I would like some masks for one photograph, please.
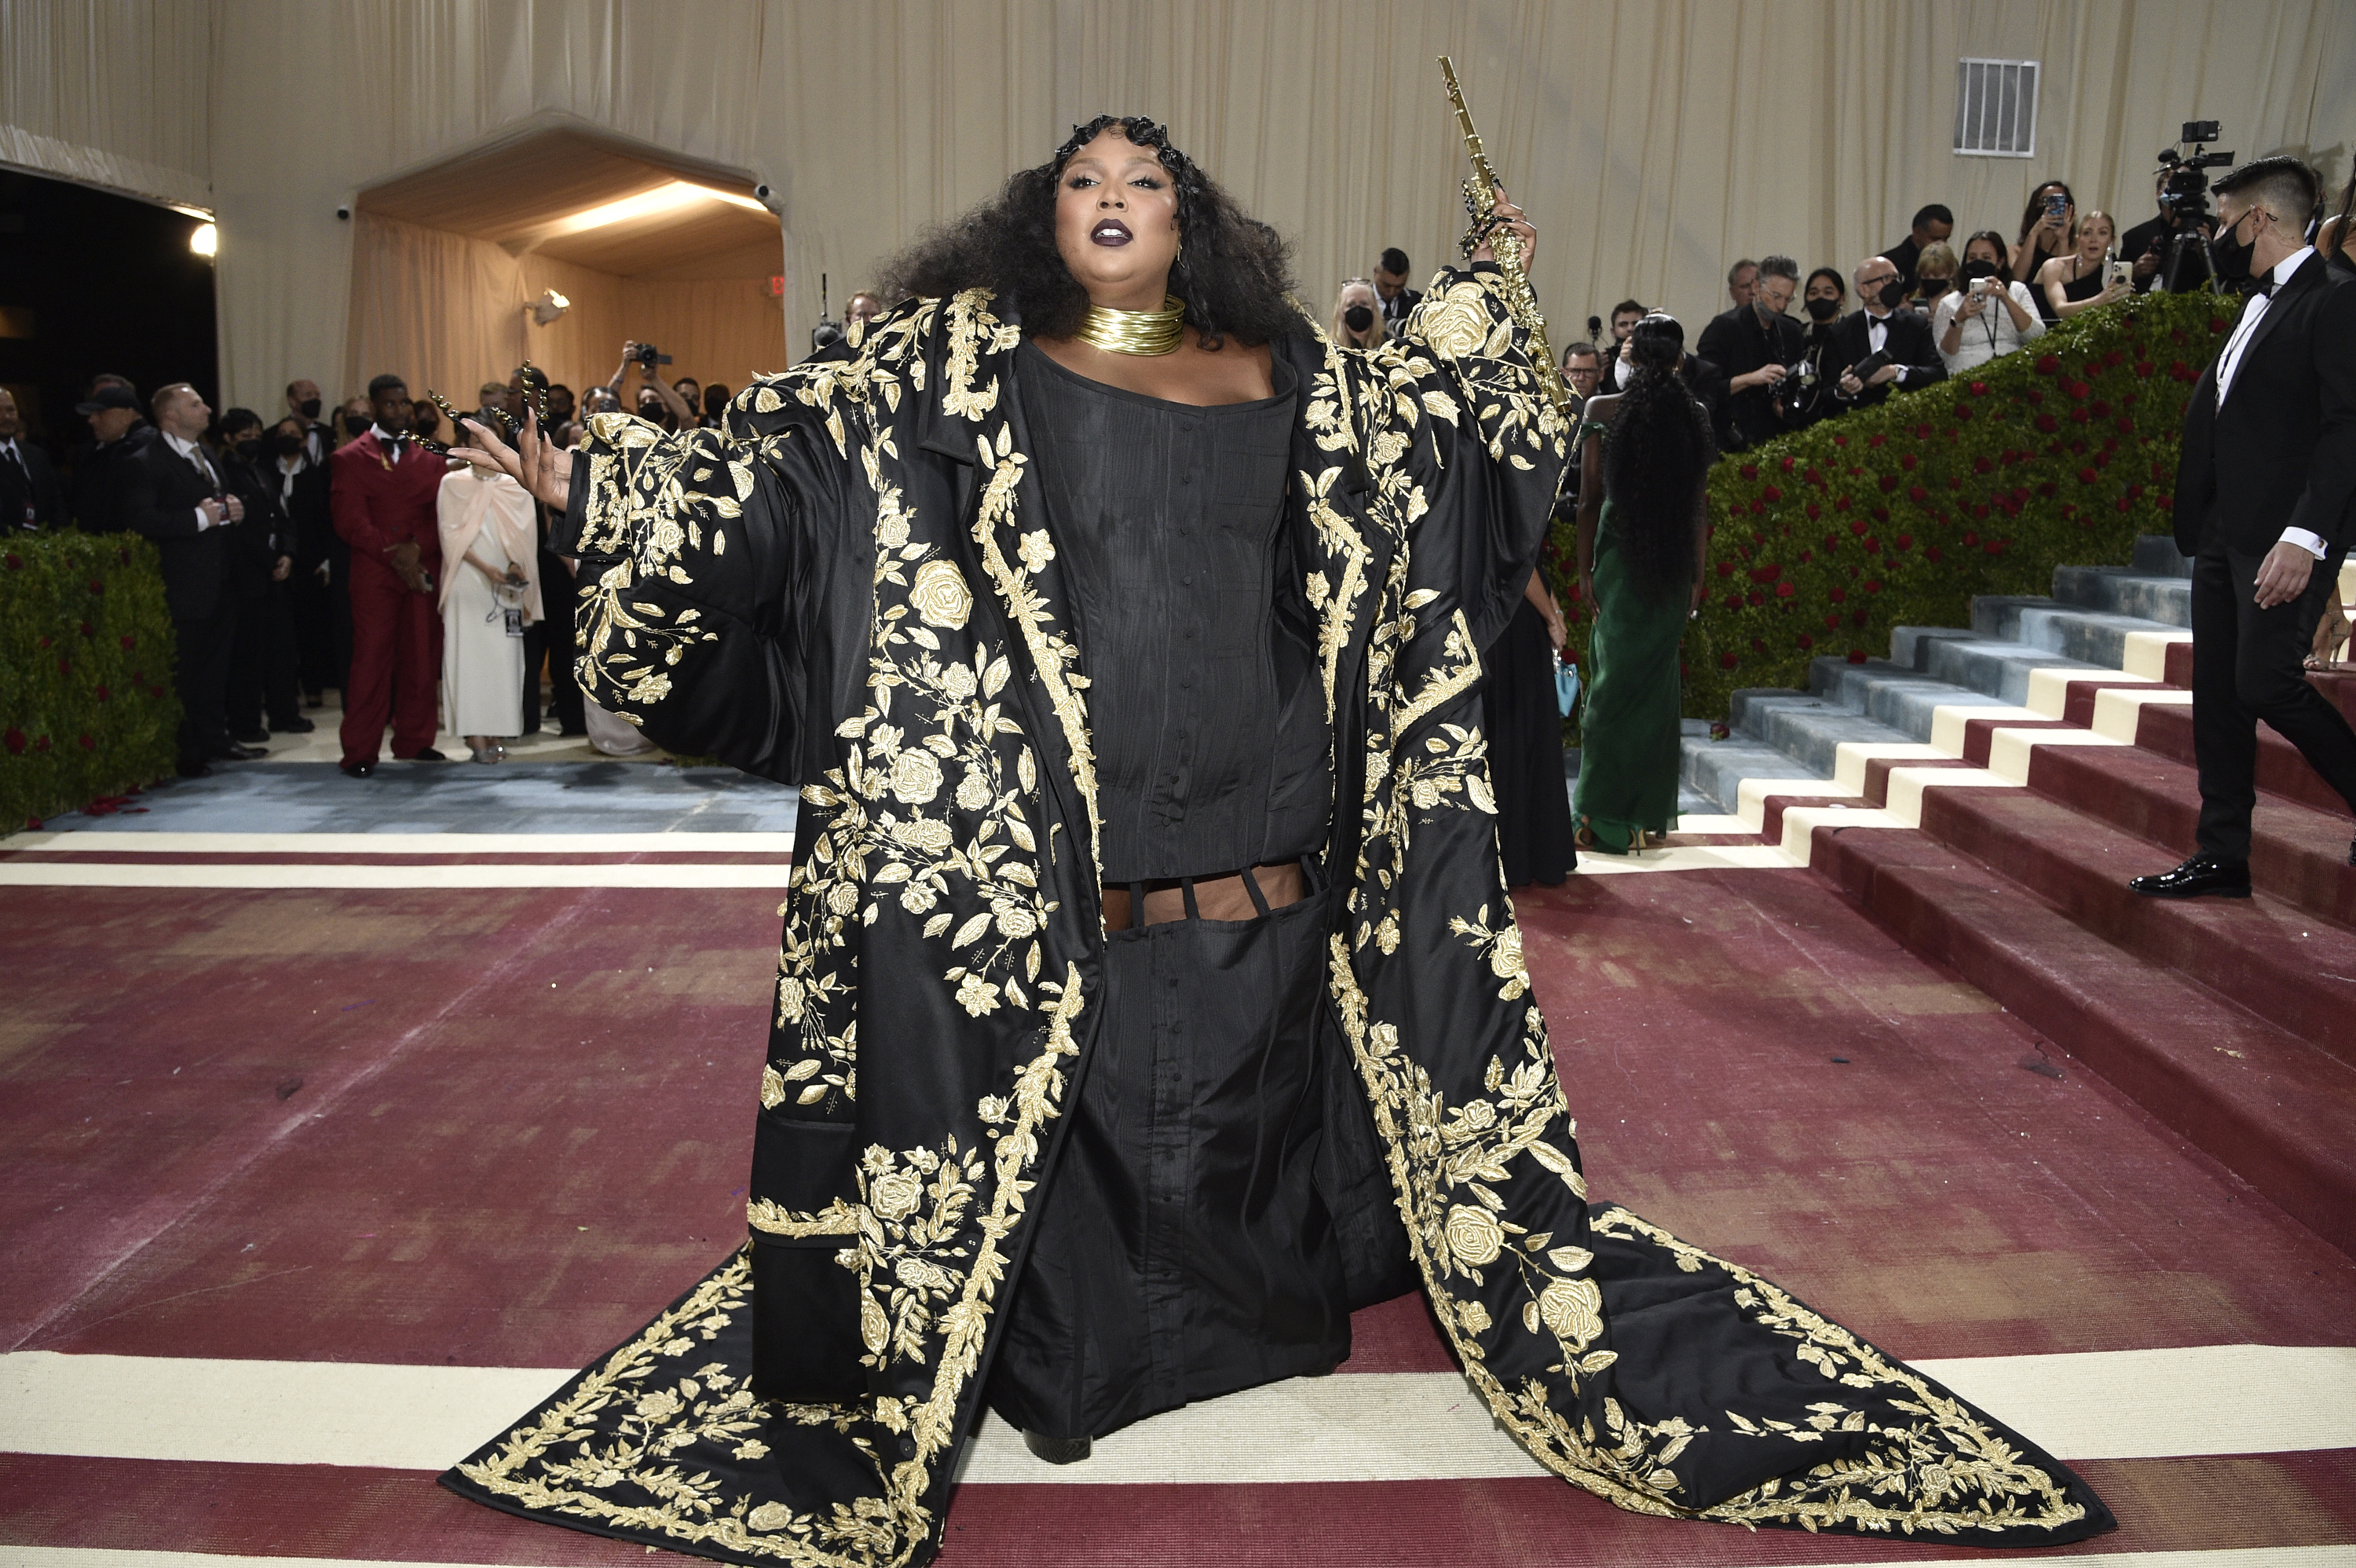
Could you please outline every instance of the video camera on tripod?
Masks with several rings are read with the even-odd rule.
[[[2156,156],[2159,167],[2154,172],[2164,176],[2158,197],[2162,217],[2174,235],[2162,263],[2158,286],[2168,293],[2187,292],[2204,281],[2213,282],[2214,271],[2207,249],[2203,222],[2211,217],[2209,169],[2233,166],[2236,155],[2231,151],[2209,152],[2205,147],[2222,135],[2219,121],[2182,122],[2179,146],[2191,146],[2189,155],[2173,147],[2163,148]]]

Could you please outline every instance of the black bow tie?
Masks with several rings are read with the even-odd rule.
[[[2280,286],[2270,272],[2266,276],[2254,279],[2250,292],[2252,297],[2268,297]]]

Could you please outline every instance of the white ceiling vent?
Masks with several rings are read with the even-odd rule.
[[[1957,155],[2026,157],[2035,155],[2039,61],[1965,59],[1958,60],[1957,98],[1954,148]]]

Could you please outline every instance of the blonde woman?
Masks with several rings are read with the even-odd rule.
[[[2081,218],[2074,231],[2072,251],[2045,262],[2037,273],[2037,283],[2054,319],[2068,319],[2080,312],[2126,298],[2133,292],[2131,280],[2106,282],[2106,263],[2115,240],[2115,224],[2109,215],[2092,209]]]
[[[1336,343],[1347,347],[1370,348],[1379,347],[1387,339],[1387,329],[1378,297],[1370,280],[1355,277],[1343,281],[1328,322],[1330,335]]]

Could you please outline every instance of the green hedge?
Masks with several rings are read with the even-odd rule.
[[[1737,688],[1805,687],[1814,656],[1886,654],[1896,625],[1967,626],[1974,595],[2048,592],[2057,565],[2126,560],[2137,533],[2167,531],[2183,410],[2197,376],[2221,347],[2231,319],[2228,303],[2205,293],[2147,296],[2083,313],[2017,352],[1957,377],[1718,461],[1708,480],[1713,528],[1707,602],[1683,641],[1685,714],[1721,720]],[[1568,585],[1566,621],[1582,663],[1591,620],[1577,602],[1574,535],[1558,522],[1548,547],[1557,582]]]
[[[67,532],[20,536],[6,542],[0,585],[0,832],[121,794],[173,773],[180,706],[173,687],[175,643],[155,549],[147,540],[130,535],[93,536]]]

